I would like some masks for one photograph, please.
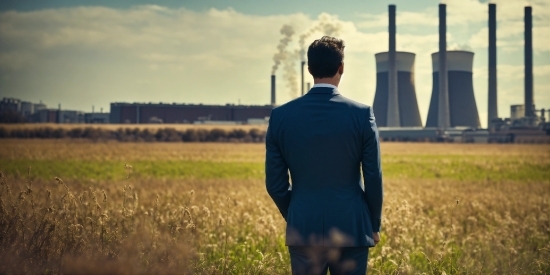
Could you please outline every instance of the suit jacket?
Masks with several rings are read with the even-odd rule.
[[[383,194],[382,173],[378,132],[371,107],[355,102],[340,95],[337,89],[321,87],[314,87],[305,95],[272,110],[266,137],[266,159],[265,166],[267,191],[287,222],[286,237],[286,245],[294,246],[311,245],[344,247],[365,246],[375,246],[371,233],[380,231]],[[364,181],[364,192],[361,186],[361,167]]]

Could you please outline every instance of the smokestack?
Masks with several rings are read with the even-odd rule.
[[[301,64],[301,94],[303,97],[304,93],[304,73],[305,61],[302,61]]]
[[[395,21],[396,5],[388,5],[389,19],[389,25],[388,29],[389,33],[389,40],[388,73],[388,96],[387,119],[387,127],[401,127],[399,112],[398,87],[397,77],[396,54],[396,26]]]
[[[57,123],[62,123],[62,114],[61,109],[61,105],[59,102],[58,106],[57,119]]]
[[[447,61],[446,52],[446,4],[440,4],[439,7],[439,75],[439,86],[438,109],[438,121],[437,128],[450,128],[450,113],[449,109],[448,86]]]
[[[311,88],[311,84],[309,81],[307,84],[307,90],[308,92]]]
[[[92,113],[94,113],[94,105],[92,105]]]
[[[275,106],[276,102],[276,79],[275,75],[271,75],[271,105],[274,106]]]
[[[497,91],[497,58],[496,35],[497,22],[496,19],[496,4],[489,4],[489,20],[488,24],[489,30],[488,38],[489,36],[488,46],[489,44],[488,53],[489,57],[488,64],[489,64],[488,69],[488,111],[488,122],[487,127],[490,127],[491,120],[498,118]]]
[[[530,6],[526,6],[524,11],[525,15],[524,19],[525,33],[524,31],[525,47],[524,62],[525,70],[525,74],[524,78],[525,84],[525,93],[524,97],[525,103],[525,116],[530,117],[534,116],[533,89],[533,73],[532,34],[532,9]]]

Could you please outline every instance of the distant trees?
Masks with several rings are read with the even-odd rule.
[[[171,128],[163,128],[156,130],[151,129],[129,128],[119,128],[114,130],[95,127],[74,128],[70,129],[46,127],[36,128],[21,128],[9,129],[4,127],[0,127],[0,138],[41,138],[46,139],[51,138],[55,139],[68,138],[77,138],[95,140],[117,140],[123,142],[250,142],[264,142],[266,131],[258,129],[251,129],[247,131],[243,129],[235,129],[227,130],[219,128],[207,129],[188,129],[181,131]]]

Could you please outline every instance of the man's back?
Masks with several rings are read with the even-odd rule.
[[[377,130],[371,108],[348,99],[339,94],[337,90],[329,87],[315,87],[304,96],[279,107],[273,110],[266,139],[266,184],[269,191],[287,222],[287,245],[354,246],[373,246],[372,232],[378,232],[381,201],[381,176]],[[292,180],[292,191],[284,192],[285,178],[281,174],[286,167],[290,173]],[[362,161],[366,185],[366,194],[361,188],[361,176],[360,169]],[[281,196],[281,202],[277,202],[276,196]]]
[[[287,222],[286,241],[290,255],[292,275],[319,274],[366,274],[369,248],[379,242],[383,193],[378,134],[372,108],[345,98],[338,93],[338,86],[344,72],[344,41],[333,37],[324,36],[307,47],[308,69],[314,79],[315,85],[306,95],[272,110],[266,137],[266,189]],[[364,192],[361,187],[361,168],[363,172]],[[292,178],[292,187],[290,183],[289,172]]]

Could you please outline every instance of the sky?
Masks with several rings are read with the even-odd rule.
[[[345,73],[339,90],[343,95],[362,103],[372,106],[376,85],[375,53],[388,50],[387,11],[389,3],[397,5],[397,51],[415,52],[415,82],[417,98],[422,119],[425,124],[432,88],[431,53],[438,51],[438,0],[356,1],[287,1],[223,1],[219,0],[185,1],[103,0],[89,1],[61,0],[41,1],[1,0],[0,5],[0,97],[13,97],[32,102],[41,101],[50,107],[84,111],[99,110],[109,111],[110,102],[143,102],[264,105],[270,102],[270,77],[275,63],[274,57],[285,58],[277,68],[277,103],[282,104],[300,95],[300,49],[326,34],[341,38],[346,42]],[[492,0],[497,6],[498,111],[500,117],[510,117],[510,105],[523,103],[524,80],[523,7],[530,4],[533,8],[534,82],[534,102],[538,108],[550,108],[550,0]],[[487,39],[487,0],[446,0],[449,50],[467,50],[475,52],[473,77],[476,102],[482,126],[487,126]],[[281,55],[278,48],[283,38],[289,40]],[[311,75],[306,75],[306,82],[313,82]]]

